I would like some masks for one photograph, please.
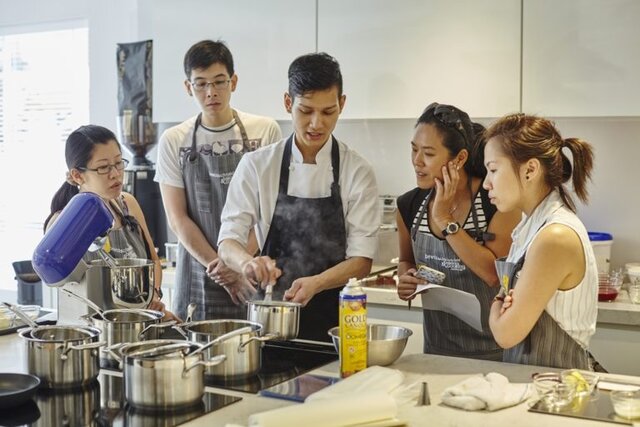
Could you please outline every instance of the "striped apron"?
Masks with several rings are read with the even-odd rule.
[[[595,361],[588,351],[579,344],[544,310],[533,328],[524,340],[515,346],[504,350],[503,362],[562,368],[572,368],[588,370],[593,369]],[[518,274],[524,263],[524,255],[517,263],[509,262],[503,258],[496,260],[496,267],[502,283],[506,290],[514,288],[517,282]]]
[[[201,113],[197,118],[194,126],[190,150],[183,152],[181,161],[187,206],[189,217],[196,223],[211,246],[217,250],[217,240],[221,223],[221,215],[232,176],[244,152],[252,149],[246,131],[235,110],[233,110],[233,116],[242,136],[243,150],[236,152],[230,149],[227,154],[215,155],[211,151],[198,150],[196,143],[196,132],[201,123]],[[246,307],[235,305],[226,291],[214,281],[207,276],[205,267],[187,251],[183,244],[179,242],[177,254],[175,294],[173,310],[180,318],[186,318],[186,306],[194,302],[197,306],[192,320],[215,319],[246,319]]]
[[[489,287],[476,275],[464,265],[445,239],[440,239],[431,234],[417,232],[422,220],[426,217],[430,198],[433,193],[431,191],[419,212],[417,220],[413,226],[411,232],[413,251],[416,264],[423,264],[445,273],[446,278],[442,285],[461,290],[475,295],[480,303],[481,311],[482,333],[476,330],[458,318],[448,313],[432,310],[423,310],[424,319],[423,328],[425,353],[500,361],[502,360],[502,350],[494,340],[488,324],[490,307],[497,290]],[[479,230],[475,203],[471,203],[471,211],[476,229],[474,233],[476,240],[482,240],[485,230]],[[429,298],[428,292],[422,294],[423,301]]]

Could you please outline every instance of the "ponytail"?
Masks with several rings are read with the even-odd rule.
[[[65,181],[55,194],[52,199],[50,209],[50,213],[44,222],[43,228],[45,232],[50,221],[53,216],[57,213],[64,209],[69,202],[73,197],[79,193],[78,187],[69,183]]]
[[[572,171],[571,164],[563,153],[563,176],[572,177],[572,181],[574,192],[581,201],[585,203],[588,201],[587,181],[591,179],[591,174],[593,167],[594,154],[591,145],[585,141],[577,138],[568,138],[563,140],[563,145],[571,151],[574,165]],[[568,167],[565,166],[565,159]]]

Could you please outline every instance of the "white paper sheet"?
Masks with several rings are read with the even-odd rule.
[[[412,295],[422,294],[422,305],[423,309],[437,310],[446,312],[457,317],[478,331],[482,331],[480,302],[475,295],[460,290],[433,284],[423,284],[417,286],[416,290]]]

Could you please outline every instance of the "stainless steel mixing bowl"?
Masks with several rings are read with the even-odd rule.
[[[368,342],[367,359],[367,366],[386,366],[395,362],[402,354],[409,338],[413,332],[409,329],[401,326],[377,324],[368,324],[367,337]],[[339,327],[333,327],[328,332],[336,349],[339,353]]]

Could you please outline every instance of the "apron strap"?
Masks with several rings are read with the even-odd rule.
[[[191,151],[189,155],[189,160],[193,162],[196,158],[196,152],[197,148],[196,139],[197,129],[201,126],[202,122],[202,113],[199,113],[196,118],[193,130],[191,146]],[[246,130],[235,109],[232,109],[232,115],[236,125],[240,128],[239,129],[243,143],[243,148],[249,148],[249,141],[248,136]]]

